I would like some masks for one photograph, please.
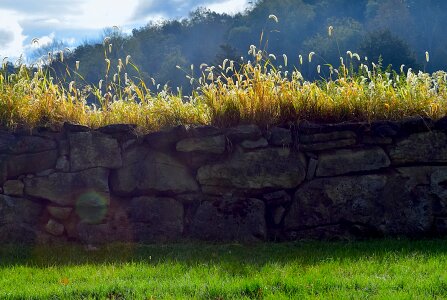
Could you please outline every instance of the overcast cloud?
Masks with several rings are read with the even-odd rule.
[[[31,45],[31,40],[38,37],[40,46],[51,43],[53,39],[63,41],[69,46],[73,47],[87,40],[98,40],[104,28],[118,26],[125,32],[130,32],[134,28],[142,27],[151,20],[157,20],[165,18],[179,18],[186,17],[189,12],[200,6],[205,6],[216,12],[235,13],[242,11],[247,7],[248,0],[128,0],[124,1],[112,0],[18,0],[0,0],[0,60],[6,56],[13,59],[31,52],[38,44]]]

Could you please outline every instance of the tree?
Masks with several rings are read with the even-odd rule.
[[[377,62],[382,58],[384,68],[391,64],[393,69],[398,70],[401,64],[403,64],[414,69],[420,69],[420,65],[417,62],[415,54],[406,42],[394,35],[388,30],[378,31],[370,32],[361,43],[360,48],[360,53],[365,56],[369,57],[370,61]]]

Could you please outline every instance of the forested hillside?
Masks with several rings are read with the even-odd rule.
[[[233,16],[215,13],[204,9],[199,9],[191,13],[189,17],[181,20],[170,20],[159,23],[151,23],[144,27],[135,30],[129,35],[122,34],[118,28],[106,30],[104,36],[95,43],[86,43],[78,47],[70,54],[66,54],[64,64],[54,60],[53,67],[60,75],[64,73],[66,63],[73,66],[77,60],[81,62],[79,72],[87,82],[96,84],[104,76],[107,66],[105,56],[110,60],[111,74],[115,73],[118,60],[130,55],[134,64],[139,68],[140,73],[129,71],[129,76],[138,76],[150,84],[153,78],[162,85],[167,84],[173,88],[180,86],[185,93],[190,93],[191,88],[185,72],[191,73],[190,64],[196,65],[194,72],[198,72],[198,66],[203,63],[216,65],[226,58],[240,61],[241,57],[248,57],[247,52],[251,44],[276,55],[278,65],[284,65],[283,54],[288,56],[288,70],[298,68],[307,79],[314,79],[328,73],[328,64],[339,66],[341,56],[347,61],[347,50],[360,54],[361,58],[368,57],[368,61],[378,63],[380,57],[384,68],[390,65],[397,71],[403,63],[414,70],[420,69],[430,72],[447,68],[447,39],[444,33],[447,23],[447,1],[441,0],[261,0],[253,2],[245,12]],[[110,37],[111,49],[104,47],[103,40],[106,36]],[[311,63],[307,60],[309,52],[316,52]],[[426,61],[426,50],[430,55],[430,62]],[[321,73],[317,75],[317,65],[321,65]],[[273,14],[278,17],[278,22],[273,18],[268,17]],[[177,65],[186,71],[176,69]],[[60,51],[53,46],[52,51]],[[299,55],[303,57],[301,66]],[[330,35],[328,29],[333,28]]]

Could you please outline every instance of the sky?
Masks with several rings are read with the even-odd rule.
[[[48,44],[55,40],[64,42],[68,47],[74,47],[86,41],[100,40],[104,29],[116,26],[125,33],[130,33],[132,29],[142,27],[152,20],[180,18],[187,17],[189,12],[199,7],[206,7],[213,11],[232,14],[243,11],[248,5],[249,0],[129,0],[123,1],[111,0],[0,0],[0,60],[7,56],[11,60],[23,55],[25,59],[38,47]]]

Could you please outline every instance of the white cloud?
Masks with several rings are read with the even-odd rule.
[[[164,18],[183,17],[187,16],[189,12],[200,6],[206,6],[213,10],[218,12],[233,13],[243,10],[247,5],[248,0],[128,0],[124,1],[112,0],[73,0],[69,1],[57,0],[0,0],[0,59],[5,56],[16,58],[32,49],[31,42],[32,38],[38,38],[41,46],[54,40],[61,40],[73,47],[85,40],[98,39],[104,28],[118,26],[123,32],[130,33],[132,29],[142,26],[150,20],[160,20]]]
[[[11,57],[15,58],[19,56],[22,51],[23,43],[26,38],[23,34],[23,30],[18,21],[19,19],[18,15],[14,11],[4,10],[0,9],[0,20],[3,20],[0,23],[0,28],[1,32],[6,32],[9,37],[3,41],[0,45],[0,58],[7,57]]]

